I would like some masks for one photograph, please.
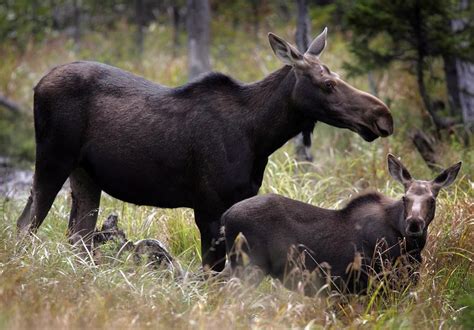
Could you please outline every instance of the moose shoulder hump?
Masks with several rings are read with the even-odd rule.
[[[378,192],[372,191],[357,196],[351,199],[344,208],[339,211],[346,216],[350,215],[350,219],[360,219],[372,215],[383,214],[386,206],[391,204],[395,202],[395,201],[385,196]]]

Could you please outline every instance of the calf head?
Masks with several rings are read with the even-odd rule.
[[[423,235],[423,234],[434,217],[435,211],[436,198],[441,188],[446,187],[453,183],[456,178],[461,167],[461,161],[445,170],[433,180],[429,181],[417,180],[413,179],[409,172],[402,163],[389,153],[387,161],[389,172],[392,177],[403,184],[405,188],[405,193],[402,199],[404,206],[404,215],[400,230],[403,233],[407,236],[415,237]]]
[[[326,45],[327,27],[323,32],[313,41],[306,52],[302,54],[293,46],[281,38],[271,33],[268,35],[270,44],[276,56],[284,63],[292,66],[296,77],[296,81],[292,93],[292,101],[296,108],[315,121],[321,121],[333,126],[349,129],[357,133],[367,141],[372,141],[378,137],[385,137],[393,133],[393,119],[387,106],[377,98],[353,87],[341,79],[337,74],[333,72],[319,59]]]

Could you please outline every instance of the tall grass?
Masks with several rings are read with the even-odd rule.
[[[441,145],[443,165],[447,166],[460,160],[465,162],[456,183],[439,195],[437,216],[430,228],[419,284],[403,294],[392,292],[385,299],[375,296],[338,298],[321,296],[309,297],[285,290],[277,280],[267,279],[257,288],[250,287],[236,279],[221,277],[205,280],[200,272],[200,240],[191,209],[167,210],[129,205],[103,194],[99,218],[102,222],[110,212],[117,212],[120,225],[131,239],[156,238],[164,242],[186,271],[184,278],[177,278],[167,271],[154,271],[144,266],[137,266],[126,256],[119,258],[111,251],[104,251],[100,263],[94,264],[89,257],[77,253],[68,244],[65,236],[71,200],[67,194],[60,195],[36,237],[18,242],[15,231],[15,222],[24,204],[24,200],[0,200],[0,328],[133,328],[309,328],[443,328],[472,327],[474,302],[473,290],[474,226],[474,151],[453,140]],[[402,187],[388,177],[385,158],[388,151],[401,156],[415,177],[428,179],[434,176],[427,168],[408,140],[408,131],[413,123],[421,122],[415,96],[411,101],[413,80],[397,71],[388,71],[387,76],[391,84],[382,84],[382,98],[391,98],[396,130],[394,136],[368,144],[353,133],[318,124],[313,138],[315,159],[313,164],[294,162],[291,142],[272,156],[267,167],[261,193],[274,192],[322,207],[335,208],[343,206],[347,199],[366,189],[375,189],[393,197],[401,196]],[[106,37],[92,33],[85,37],[79,53],[75,53],[67,40],[60,36],[41,45],[32,45],[24,56],[17,59],[13,53],[0,67],[2,88],[23,104],[31,105],[31,88],[50,67],[79,58],[92,58],[113,64],[169,85],[178,85],[186,80],[186,61],[183,48],[174,57],[169,50],[168,30],[160,25],[150,31],[142,60],[134,60],[127,57],[127,42],[121,39],[126,27]],[[267,46],[262,35],[251,41],[245,33],[224,31],[216,39],[213,50],[214,66],[220,70],[235,73],[238,78],[248,81],[259,78],[279,66]],[[339,36],[330,36],[329,47],[323,58],[333,70],[340,71],[342,59],[349,57]],[[278,33],[290,38],[291,29],[276,29]],[[365,83],[361,78],[350,81],[359,87],[364,87]],[[398,99],[397,94],[409,96]]]
[[[165,271],[153,271],[145,266],[136,266],[126,257],[116,259],[114,253],[105,254],[99,264],[93,264],[89,258],[77,254],[66,242],[65,232],[70,202],[68,195],[60,195],[36,238],[18,242],[15,235],[15,219],[23,206],[20,201],[5,201],[2,206],[3,216],[0,225],[0,322],[5,328],[46,327],[93,327],[226,328],[269,327],[273,328],[312,327],[420,327],[425,328],[456,327],[460,318],[472,308],[472,290],[470,306],[463,310],[472,280],[474,210],[472,184],[467,174],[472,168],[467,163],[457,183],[439,196],[437,215],[430,229],[419,285],[402,294],[394,293],[383,299],[374,296],[352,297],[346,303],[326,297],[306,297],[283,288],[278,281],[268,279],[256,289],[246,286],[236,279],[218,278],[204,281],[200,274],[199,235],[189,209],[163,210],[126,204],[106,196],[102,197],[101,220],[111,211],[119,213],[120,223],[131,239],[156,238],[164,242],[185,268],[187,274],[182,280]],[[371,158],[336,151],[334,162],[328,162],[303,171],[302,167],[312,165],[296,164],[288,154],[288,146],[271,158],[264,181],[263,192],[274,192],[322,206],[335,207],[360,190],[353,182],[364,180],[368,185],[394,197],[400,195],[401,189],[389,179],[384,170],[372,172],[365,162]],[[432,176],[421,166],[408,164],[420,178]],[[317,154],[323,154],[327,150],[316,148]],[[383,156],[378,166],[384,168]],[[354,144],[365,143],[356,139]],[[378,156],[372,161],[379,162]]]

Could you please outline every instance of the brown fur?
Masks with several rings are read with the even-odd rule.
[[[302,278],[293,279],[291,275],[296,263],[288,257],[295,248],[304,255],[304,261],[296,262],[297,269],[320,272],[319,282],[324,283],[323,268],[330,269],[330,279],[334,287],[342,291],[365,292],[368,286],[369,274],[377,274],[388,265],[393,267],[403,260],[405,265],[409,265],[409,278],[421,261],[421,252],[425,245],[428,226],[434,216],[434,203],[430,211],[423,213],[424,228],[414,232],[410,231],[412,209],[405,199],[422,185],[429,184],[431,193],[452,183],[461,167],[459,163],[444,172],[433,181],[421,181],[410,179],[406,183],[406,193],[402,200],[394,200],[376,192],[371,192],[355,197],[344,208],[337,210],[324,209],[274,194],[254,197],[235,204],[223,215],[222,220],[224,225],[227,248],[232,268],[236,270],[246,265],[242,253],[248,256],[250,265],[258,267],[264,273],[280,279],[292,289]],[[245,238],[245,244],[241,244],[241,251],[234,250],[234,242],[241,233]],[[396,163],[403,166],[389,154],[389,164]],[[398,181],[397,171],[392,169],[391,173]]]

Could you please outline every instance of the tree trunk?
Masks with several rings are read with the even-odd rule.
[[[189,78],[192,79],[203,73],[210,71],[209,46],[210,48],[210,9],[208,0],[188,0],[187,5],[187,21],[188,43],[188,56]]]
[[[430,116],[433,124],[436,130],[436,137],[440,139],[440,131],[441,127],[439,118],[433,109],[433,106],[430,97],[426,88],[424,77],[424,64],[426,55],[426,51],[425,47],[427,42],[426,39],[426,35],[424,34],[423,27],[424,23],[421,8],[421,0],[418,0],[414,3],[416,4],[414,12],[416,18],[413,22],[414,34],[415,39],[416,37],[417,51],[417,56],[414,64],[416,73],[418,87],[424,106],[426,110]]]
[[[416,70],[417,82],[419,90],[424,106],[427,111],[436,130],[436,136],[438,139],[441,138],[440,132],[442,129],[449,128],[455,124],[455,121],[449,117],[445,118],[441,118],[438,113],[444,108],[444,102],[437,102],[436,105],[432,102],[428,92],[426,89],[426,84],[425,84],[423,67],[424,59],[421,55],[416,63]]]
[[[309,46],[311,40],[310,37],[310,21],[308,13],[308,9],[307,0],[297,0],[297,27],[295,35],[296,43],[298,50],[304,54]],[[295,148],[296,158],[301,161],[313,161],[313,156],[311,152],[311,137],[312,131],[305,130],[301,133],[294,139],[295,143]]]
[[[472,129],[474,125],[474,63],[467,62],[457,59],[456,64],[458,80],[459,88],[459,99],[460,105],[462,112],[463,121],[466,127]]]
[[[176,55],[177,51],[177,50],[180,46],[180,41],[179,36],[181,19],[181,15],[179,6],[175,3],[173,3],[171,9],[171,17],[173,29],[173,54]]]
[[[144,39],[145,17],[143,1],[144,0],[135,0],[135,19],[136,29],[137,27],[135,38],[136,52],[139,56],[143,53],[144,47]]]
[[[74,29],[73,33],[74,45],[75,50],[77,53],[80,49],[81,29],[81,1],[79,0],[75,0],[73,1]]]
[[[304,54],[309,46],[310,40],[310,22],[308,13],[308,9],[307,0],[297,0],[297,11],[298,9],[297,18],[297,27],[295,37],[298,50]]]
[[[450,105],[454,113],[460,117],[462,117],[466,129],[470,128],[472,129],[474,125],[474,63],[465,61],[454,57],[445,59],[445,68],[447,88],[449,96]],[[469,22],[465,19],[459,18],[451,21],[451,28],[454,33],[465,29]],[[467,10],[469,5],[469,0],[458,0],[458,7],[459,11]],[[471,45],[461,45],[461,47],[467,48]]]
[[[446,86],[448,94],[448,99],[450,110],[451,115],[455,116],[460,117],[462,116],[461,111],[460,98],[460,94],[458,82],[458,77],[456,63],[456,58],[452,56],[447,55],[443,57]]]
[[[255,36],[257,36],[259,32],[260,26],[260,10],[261,0],[251,0],[252,13],[253,17],[253,28]]]

